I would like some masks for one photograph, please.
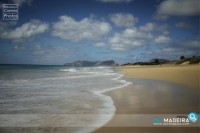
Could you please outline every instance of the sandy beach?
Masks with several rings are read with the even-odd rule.
[[[200,110],[199,105],[199,96],[200,82],[199,84],[200,76],[200,65],[174,66],[150,66],[136,67],[128,66],[122,67],[121,73],[125,74],[125,75],[133,84],[126,87],[105,93],[106,95],[111,96],[113,100],[116,107],[116,113],[112,120],[111,120],[103,127],[95,131],[94,133],[159,133],[167,132],[194,133],[198,133],[200,128],[182,127],[129,127],[122,127],[112,126],[121,123],[133,123],[136,121],[127,121],[127,119],[120,119],[117,117],[121,114],[187,114],[192,111],[199,113]]]
[[[188,87],[193,88],[199,89],[200,87],[200,65],[172,65],[168,66],[152,66],[136,67],[126,66],[122,67],[122,73],[126,76],[130,78],[136,78],[149,79],[162,80],[171,82],[184,85]]]

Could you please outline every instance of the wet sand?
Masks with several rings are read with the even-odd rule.
[[[200,131],[199,127],[194,128],[190,127],[140,127],[135,126],[133,127],[129,126],[125,127],[121,126],[117,127],[116,125],[127,123],[134,123],[138,124],[138,121],[124,119],[120,119],[117,117],[121,114],[134,114],[138,115],[143,114],[187,114],[192,111],[200,113],[199,98],[199,80],[200,70],[199,72],[200,65],[192,65],[190,66],[179,66],[145,67],[126,67],[122,69],[122,73],[129,77],[127,80],[133,83],[133,84],[123,88],[107,92],[104,94],[111,96],[113,100],[116,107],[116,115],[103,127],[95,131],[94,133],[164,133],[170,132],[177,133],[175,132],[184,133],[199,133]],[[155,80],[145,80],[147,79],[157,79]]]

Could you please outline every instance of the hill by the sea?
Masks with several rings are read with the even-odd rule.
[[[63,65],[70,67],[86,67],[101,66],[117,66],[118,64],[114,62],[116,61],[112,60],[108,60],[106,61],[76,61],[72,63],[66,63]]]

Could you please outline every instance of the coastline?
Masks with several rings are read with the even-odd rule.
[[[160,99],[165,99],[160,101],[156,102],[141,96],[138,97],[141,99],[138,99],[134,96],[138,96],[135,94],[138,90],[138,95],[143,88],[142,94],[146,92],[147,85],[145,86],[138,84],[133,84],[119,89],[108,91],[103,94],[110,96],[113,100],[116,107],[116,112],[114,116],[107,124],[93,132],[94,133],[134,133],[158,132],[195,132],[193,133],[199,132],[199,128],[177,127],[156,127],[158,128],[150,127],[112,127],[117,123],[119,124],[120,122],[124,123],[128,121],[122,120],[119,121],[115,118],[120,114],[160,114],[181,113],[185,114],[191,111],[195,111],[199,113],[198,103],[199,105],[198,97],[200,93],[197,93],[196,100],[194,105],[190,107],[181,108],[176,108],[176,104],[168,103],[171,102],[167,99],[160,97]],[[176,85],[180,85],[180,90],[185,87],[185,90],[190,90],[195,92],[199,92],[199,85],[200,65],[175,66],[148,66],[140,67],[124,66],[120,72],[125,75],[125,78],[134,79],[132,78],[141,79],[146,79],[149,81],[155,82],[161,85],[166,82],[166,84],[171,83]],[[146,103],[143,107],[138,107],[138,100]],[[165,107],[162,105],[167,105],[168,104],[173,107]],[[171,97],[177,100],[177,97]],[[186,106],[190,103],[190,99]],[[186,101],[190,98],[185,98]],[[158,106],[159,109],[155,110]],[[150,107],[154,105],[156,107]],[[171,91],[173,92],[173,88]],[[151,85],[152,83],[148,84]],[[165,89],[167,88],[162,88]],[[129,123],[132,121],[128,122]]]

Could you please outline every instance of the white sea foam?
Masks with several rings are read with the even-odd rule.
[[[132,82],[128,82],[125,80],[120,79],[125,75],[121,74],[117,77],[112,79],[112,80],[116,80],[120,82],[121,84],[122,82],[122,85],[110,88],[102,90],[97,91],[93,92],[96,94],[101,93],[101,94],[106,92],[109,91],[121,88],[125,87],[132,84]]]
[[[77,69],[73,68],[69,68],[67,69],[60,69],[60,71],[69,72],[77,72]]]
[[[72,133],[76,132],[87,133],[92,131],[108,122],[113,116],[115,112],[115,107],[112,100],[109,96],[102,94],[105,92],[127,86],[132,83],[126,81],[122,79],[123,75],[115,73],[113,69],[108,67],[88,67],[86,68],[68,68],[50,69],[49,71],[39,72],[35,74],[37,71],[27,70],[30,75],[23,75],[26,77],[20,79],[16,76],[14,78],[12,72],[12,79],[5,79],[1,78],[0,95],[0,102],[1,106],[0,111],[1,114],[13,114],[17,115],[21,114],[25,114],[24,117],[19,117],[22,119],[16,119],[9,117],[12,122],[8,123],[7,127],[17,127],[17,125],[23,126],[28,123],[29,127],[33,126],[35,121],[36,121],[37,127],[43,127],[59,124],[59,122],[61,126],[64,120],[70,128],[70,123],[81,126],[87,126],[84,128],[78,128],[71,131]],[[88,113],[88,118],[86,120],[85,118],[79,119],[80,117],[72,115],[69,122],[68,118],[59,120],[61,116],[58,115],[63,114],[68,115],[72,113],[87,116]],[[52,116],[47,117],[47,121],[43,121],[43,120],[37,117],[37,114],[55,114],[52,120]],[[35,114],[36,116],[27,117],[27,114]],[[2,124],[7,120],[0,119],[0,123]],[[21,73],[17,73],[16,75],[21,75]],[[89,116],[93,114],[93,117],[89,117]],[[36,74],[33,79],[33,75]],[[58,119],[55,119],[57,115]],[[50,125],[47,124],[49,121]],[[39,125],[37,122],[39,120]]]

